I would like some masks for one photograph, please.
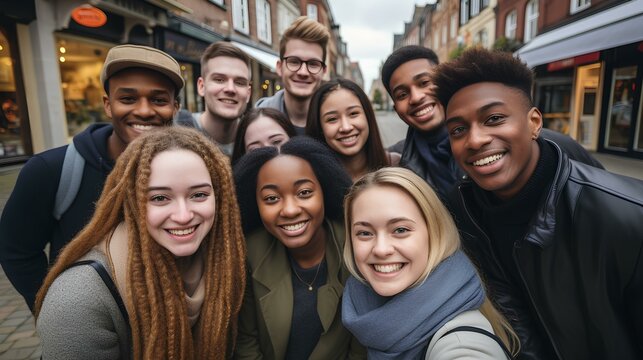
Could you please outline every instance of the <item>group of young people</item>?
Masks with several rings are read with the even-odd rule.
[[[125,44],[109,50],[101,75],[105,111],[113,124],[95,124],[74,138],[73,144],[34,155],[24,166],[0,221],[0,260],[7,275],[34,312],[45,359],[125,358],[220,359],[457,359],[577,359],[634,359],[643,357],[643,273],[641,262],[643,247],[643,182],[609,173],[571,138],[542,128],[542,115],[531,101],[532,72],[512,55],[473,48],[452,62],[440,64],[433,51],[415,45],[394,50],[382,67],[382,80],[395,105],[395,111],[409,127],[402,155],[384,150],[371,104],[359,85],[341,78],[322,83],[329,32],[314,20],[299,18],[283,33],[277,70],[285,89],[249,108],[251,75],[248,56],[228,42],[214,43],[204,53],[198,87],[207,109],[198,115],[179,111],[178,95],[184,84],[177,61],[157,49]],[[70,186],[78,192],[61,212],[59,203]],[[64,175],[80,167],[71,181]]]

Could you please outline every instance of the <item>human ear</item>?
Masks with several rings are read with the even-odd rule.
[[[542,128],[543,122],[542,114],[538,108],[533,107],[529,110],[528,115],[529,127],[532,139],[533,140],[537,139]]]

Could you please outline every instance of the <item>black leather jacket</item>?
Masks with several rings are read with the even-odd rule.
[[[471,180],[466,180],[452,193],[451,206],[460,230],[464,248],[478,266],[487,283],[491,297],[510,321],[520,338],[522,349],[520,358],[541,359],[643,359],[643,181],[617,175],[571,160],[554,144],[559,160],[552,186],[533,216],[526,235],[514,243],[513,255],[518,271],[524,297],[516,297],[516,290],[492,249],[491,241],[476,222],[471,205],[473,201]]]

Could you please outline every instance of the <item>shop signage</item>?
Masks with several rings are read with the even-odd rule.
[[[600,56],[600,52],[595,52],[590,53],[581,55],[571,58],[561,60],[550,63],[547,66],[547,70],[551,72],[551,71],[555,71],[567,68],[585,64],[595,62],[599,60]]]
[[[107,17],[105,13],[101,10],[97,8],[90,5],[83,5],[74,9],[71,14],[72,19],[79,24],[88,27],[95,28],[103,26],[107,21]]]

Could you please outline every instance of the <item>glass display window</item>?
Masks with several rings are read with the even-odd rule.
[[[60,67],[61,81],[68,136],[72,137],[82,131],[92,123],[110,121],[104,112],[103,101],[104,90],[100,80],[100,73],[107,54],[112,45],[105,43],[73,37],[58,35],[56,38],[58,63]]]
[[[22,115],[26,109],[21,109],[18,98],[15,74],[14,60],[11,50],[11,44],[2,26],[0,26],[0,160],[17,156],[26,155],[26,148],[24,139],[25,135],[25,128]]]
[[[613,71],[610,101],[608,108],[607,125],[606,147],[611,148],[627,150],[629,143],[630,133],[632,128],[633,110],[633,106],[636,90],[637,66],[617,67]]]

